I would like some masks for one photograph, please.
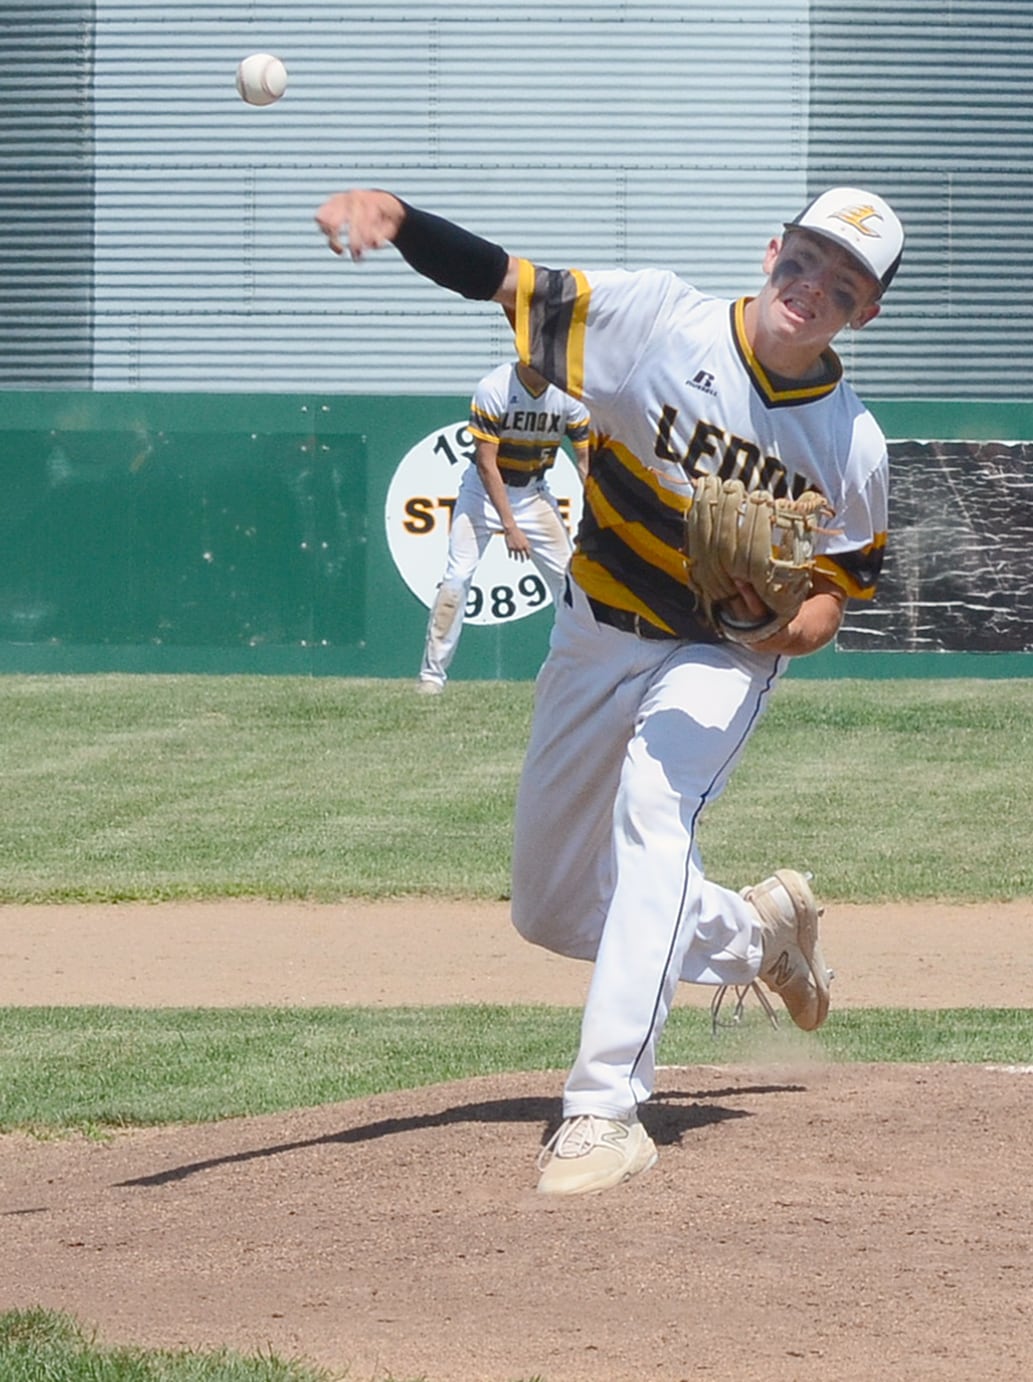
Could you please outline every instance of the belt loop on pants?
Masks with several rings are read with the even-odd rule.
[[[677,641],[678,635],[661,629],[635,612],[616,608],[605,604],[590,597],[586,597],[596,621],[622,631],[632,633],[644,639],[662,641]]]

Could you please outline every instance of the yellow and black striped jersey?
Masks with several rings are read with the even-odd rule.
[[[471,402],[469,430],[475,438],[498,445],[497,463],[504,482],[525,485],[554,466],[557,451],[566,436],[575,448],[587,447],[589,440],[589,414],[584,405],[552,384],[548,384],[536,395],[520,378],[515,363],[506,363],[489,372],[478,385]]]
[[[888,460],[885,440],[874,419],[846,381],[834,350],[825,351],[823,376],[806,384],[771,377],[752,354],[742,325],[746,299],[734,302],[706,296],[670,272],[659,270],[588,272],[546,269],[521,260],[515,326],[520,358],[563,390],[584,401],[591,412],[594,450],[571,572],[590,598],[637,614],[679,636],[711,640],[714,636],[696,619],[686,583],[683,531],[695,476],[713,472],[780,495],[818,489],[836,509],[831,531],[820,537],[816,567],[850,597],[869,598],[875,590],[887,537]]]

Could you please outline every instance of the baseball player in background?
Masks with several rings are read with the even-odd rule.
[[[571,555],[571,541],[546,477],[565,436],[570,440],[582,483],[587,475],[589,451],[589,416],[583,405],[551,384],[535,370],[523,363],[499,365],[480,381],[472,399],[468,429],[474,438],[475,458],[463,475],[452,516],[446,568],[430,611],[418,689],[430,695],[442,692],[461,634],[466,603],[472,580],[490,539],[501,532],[511,555],[519,561],[531,560],[547,584],[555,604],[561,598],[563,578]]]
[[[903,227],[886,201],[864,190],[836,187],[819,196],[769,240],[763,255],[764,280],[756,294],[733,302],[711,298],[666,270],[546,270],[383,191],[356,190],[331,196],[315,216],[333,251],[357,256],[391,241],[415,270],[465,297],[500,302],[515,330],[519,357],[590,408],[594,447],[582,518],[545,665],[537,679],[535,712],[516,809],[512,895],[513,922],[526,938],[560,953],[594,962],[577,1057],[566,1081],[562,1124],[540,1157],[540,1191],[564,1195],[603,1190],[652,1167],[658,1153],[637,1112],[652,1091],[657,1046],[678,982],[746,986],[759,979],[780,997],[797,1026],[813,1031],[828,1015],[829,977],[818,941],[818,909],[805,876],[786,868],[740,893],[704,876],[697,835],[701,813],[723,790],[791,657],[813,653],[836,636],[847,598],[872,596],[886,541],[888,456],[881,430],[847,383],[831,342],[843,328],[862,329],[875,318],[903,253]],[[775,633],[742,643],[733,631],[763,626],[768,610],[753,587],[740,582],[723,631],[705,622],[689,589],[683,535],[694,479],[710,473],[783,496],[818,490],[835,509],[835,522],[820,538],[813,582],[797,613]]]

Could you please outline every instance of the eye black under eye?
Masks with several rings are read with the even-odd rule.
[[[779,269],[782,274],[795,275],[803,272],[803,265],[800,259],[793,256],[786,256],[780,262]]]

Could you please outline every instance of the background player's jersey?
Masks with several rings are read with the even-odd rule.
[[[589,414],[584,405],[549,383],[536,395],[522,381],[514,364],[507,363],[490,372],[478,385],[471,403],[469,430],[475,438],[498,444],[497,461],[502,478],[508,485],[527,486],[554,465],[557,451],[565,435],[575,447],[587,445],[589,438]]]
[[[783,495],[818,489],[835,507],[834,532],[819,538],[817,567],[851,597],[868,598],[874,593],[886,540],[888,463],[885,441],[873,418],[843,379],[839,358],[828,349],[822,379],[810,384],[770,378],[751,352],[743,327],[744,300],[735,303],[707,297],[668,272],[658,270],[589,272],[549,270],[521,261],[516,322],[518,353],[535,369],[588,404],[596,444],[571,571],[590,598],[635,613],[683,637],[714,639],[715,635],[697,620],[686,582],[683,528],[695,476],[711,472]]]

